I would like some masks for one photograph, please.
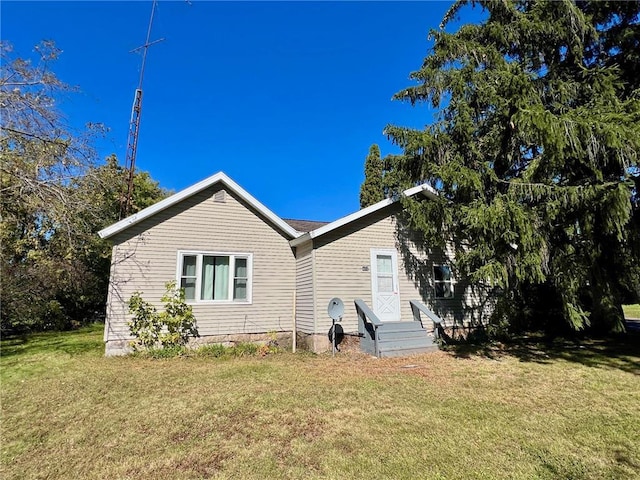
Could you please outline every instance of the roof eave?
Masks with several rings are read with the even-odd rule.
[[[387,198],[368,207],[364,208],[310,232],[289,242],[291,246],[297,246],[306,242],[324,235],[334,230],[366,216],[395,203],[400,199],[395,199]],[[433,199],[437,198],[438,194],[430,185],[422,184],[406,190],[402,192],[402,197],[410,197],[420,193],[428,198]]]
[[[230,178],[221,171],[163,200],[103,229],[98,232],[99,236],[104,239],[109,238],[118,233],[144,220],[217,183],[220,183],[231,190],[254,208],[291,239],[298,237],[302,234],[289,225],[246,191]]]

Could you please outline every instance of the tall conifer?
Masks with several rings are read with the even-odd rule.
[[[544,292],[537,321],[547,321],[556,313],[577,330],[594,323],[612,330],[622,329],[621,301],[640,293],[640,236],[638,203],[640,139],[640,2],[620,2],[507,0],[503,1],[457,1],[447,13],[439,30],[429,33],[435,43],[419,70],[410,75],[418,83],[397,93],[395,98],[415,103],[426,102],[440,110],[438,121],[422,130],[390,126],[385,131],[405,152],[390,169],[398,190],[428,180],[441,194],[439,203],[404,199],[412,226],[425,234],[426,241],[439,242],[454,238],[458,248],[458,269],[476,281],[489,281],[502,288],[504,299],[519,299],[522,306]],[[443,30],[466,4],[483,7],[486,17],[482,23],[464,25],[453,34]]]
[[[377,144],[372,144],[365,162],[365,179],[361,186],[360,193],[360,207],[364,208],[383,200],[385,196],[383,182],[383,162],[380,156],[380,151]]]

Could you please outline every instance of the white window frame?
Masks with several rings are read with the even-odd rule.
[[[245,305],[252,304],[253,282],[253,254],[244,252],[205,251],[197,250],[180,250],[177,252],[176,271],[176,283],[179,288],[181,285],[183,261],[185,256],[196,256],[196,272],[195,299],[189,299],[185,301],[189,304],[204,304],[213,305],[224,304]],[[229,257],[229,283],[228,290],[230,299],[220,300],[201,300],[202,273],[202,264],[204,256]],[[236,258],[247,258],[247,294],[246,299],[236,300],[233,299],[234,292],[235,270],[235,262]]]
[[[455,298],[455,285],[456,283],[454,279],[453,271],[450,265],[446,264],[433,264],[433,270],[432,270],[434,286],[434,298],[439,299],[446,300],[450,300]],[[439,284],[447,284],[448,282],[451,286],[452,297],[438,296],[437,291],[436,285]],[[436,268],[443,267],[448,268],[451,275],[449,280],[436,280]]]

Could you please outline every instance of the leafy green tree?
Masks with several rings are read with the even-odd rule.
[[[361,186],[360,193],[360,204],[361,209],[379,202],[385,198],[385,192],[383,183],[384,167],[384,163],[380,156],[380,151],[378,145],[372,144],[365,161],[365,179]]]
[[[36,65],[14,56],[10,45],[3,43],[0,47],[1,60],[0,71],[0,155],[1,226],[2,286],[1,310],[3,331],[8,325],[28,326],[38,322],[43,325],[58,326],[64,316],[61,298],[70,295],[85,279],[85,270],[73,261],[70,251],[76,246],[74,233],[71,225],[75,224],[74,207],[79,201],[71,184],[91,167],[95,158],[91,145],[92,127],[79,133],[69,127],[55,106],[56,97],[73,89],[59,81],[48,68],[60,53],[51,42],[45,42],[35,47],[41,58]]]
[[[0,328],[4,331],[50,328],[68,328],[75,323],[91,319],[104,309],[110,252],[107,243],[97,238],[96,232],[116,220],[124,172],[113,157],[105,165],[99,166],[92,146],[94,136],[102,131],[99,125],[91,125],[79,132],[69,126],[56,106],[59,96],[74,90],[56,78],[49,68],[60,53],[51,42],[45,42],[35,47],[41,58],[35,65],[14,55],[10,45],[3,43],[0,47],[0,119],[0,276],[2,280],[0,295]],[[166,195],[144,172],[136,175],[135,207],[142,208]]]
[[[126,169],[118,164],[116,155],[110,155],[104,164],[90,169],[74,185],[78,197],[84,199],[77,207],[76,216],[80,224],[76,231],[78,248],[74,250],[74,258],[87,269],[92,280],[91,289],[86,289],[83,295],[84,305],[80,310],[84,311],[103,312],[107,294],[111,262],[111,241],[99,238],[96,232],[119,220],[120,201],[123,190],[122,186],[126,180]],[[168,196],[169,192],[161,187],[147,172],[139,171],[134,174],[131,213],[133,214]],[[86,225],[90,228],[82,229],[80,225]]]
[[[398,190],[426,180],[441,193],[439,201],[426,202],[404,199],[412,227],[422,232],[428,242],[444,243],[445,239],[456,239],[458,271],[478,282],[488,281],[502,289],[502,303],[515,305],[519,316],[530,310],[536,324],[559,317],[576,330],[591,325],[614,330],[622,329],[621,301],[640,292],[638,205],[640,134],[640,28],[638,21],[640,2],[546,1],[508,0],[504,1],[457,1],[445,16],[439,30],[429,32],[435,44],[419,70],[410,75],[418,83],[397,93],[395,98],[413,103],[426,102],[439,111],[438,120],[421,130],[388,125],[386,134],[405,151],[390,168],[387,181]],[[454,34],[444,29],[466,4],[483,7],[486,20],[460,27]]]

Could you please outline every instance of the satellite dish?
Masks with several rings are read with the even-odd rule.
[[[334,297],[329,301],[328,308],[328,314],[332,319],[337,321],[341,319],[344,313],[344,304],[340,298]]]

